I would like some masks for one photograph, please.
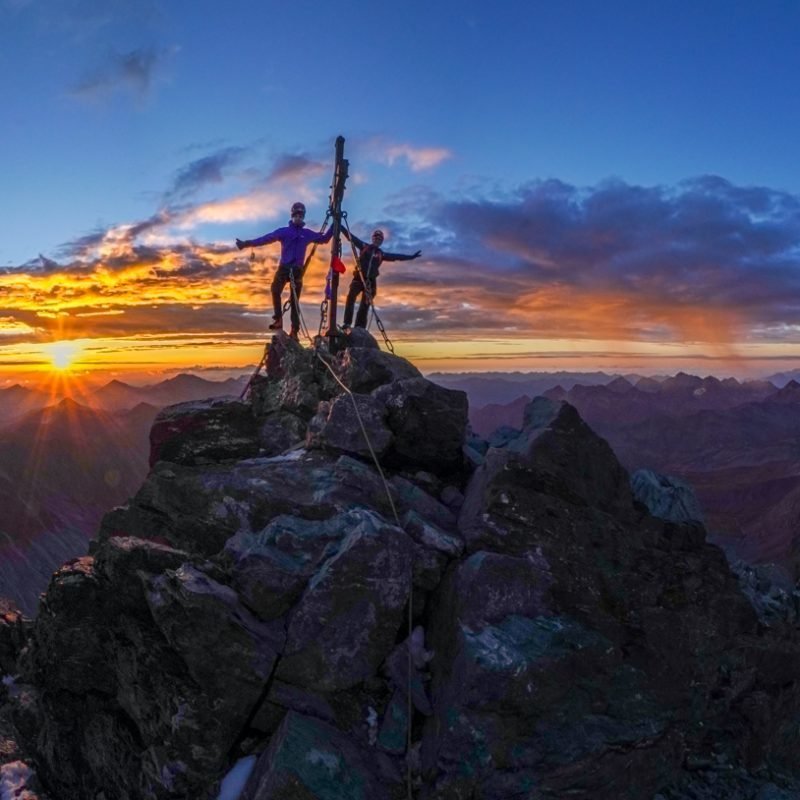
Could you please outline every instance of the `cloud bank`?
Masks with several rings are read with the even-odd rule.
[[[700,176],[673,186],[642,187],[613,179],[592,187],[578,187],[556,180],[528,182],[504,194],[474,192],[469,196],[446,196],[420,184],[396,194],[374,218],[350,223],[359,236],[378,226],[387,231],[386,250],[397,252],[424,251],[421,260],[384,264],[376,303],[386,328],[400,335],[428,340],[485,339],[583,341],[606,341],[676,345],[706,344],[713,353],[733,355],[740,344],[800,342],[800,197],[769,188],[737,186],[717,176]],[[254,261],[232,244],[244,225],[284,214],[293,199],[321,199],[329,166],[307,155],[283,154],[258,173],[247,172],[249,184],[239,192],[198,203],[191,199],[204,188],[225,189],[244,156],[243,148],[220,148],[178,170],[165,196],[170,202],[146,219],[93,231],[65,244],[56,259],[42,257],[0,274],[0,333],[6,341],[40,340],[60,335],[107,337],[209,336],[217,343],[262,337],[269,309],[268,287],[280,251],[277,245],[256,250]],[[329,250],[323,247],[308,273],[304,301],[315,330]],[[222,240],[203,237],[207,224],[231,226]],[[344,247],[350,270],[341,283],[345,292],[352,270],[349,248]]]

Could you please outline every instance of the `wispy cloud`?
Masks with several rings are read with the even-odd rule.
[[[210,184],[219,185],[223,183],[226,170],[237,163],[245,155],[246,149],[241,147],[227,147],[211,154],[195,160],[178,170],[172,186],[164,195],[169,200],[184,199],[189,197]]]
[[[277,157],[272,169],[265,180],[277,182],[300,181],[302,182],[316,178],[330,170],[330,165],[305,155],[288,154]]]
[[[390,166],[400,159],[406,159],[414,173],[432,169],[453,156],[452,152],[448,148],[434,147],[414,147],[407,144],[391,145],[386,152],[386,157]]]
[[[99,65],[73,87],[72,94],[80,98],[94,100],[109,96],[119,91],[131,91],[138,97],[143,98],[149,93],[157,73],[166,60],[169,51],[152,47],[144,47],[123,53],[112,53]]]
[[[413,172],[421,172],[435,168],[445,161],[453,157],[453,153],[449,148],[438,146],[420,146],[407,143],[394,142],[381,137],[374,137],[360,144],[360,147],[367,156],[373,160],[392,166],[399,162],[406,162]]]

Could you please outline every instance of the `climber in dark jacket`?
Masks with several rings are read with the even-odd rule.
[[[344,329],[350,328],[352,322],[355,300],[361,293],[361,299],[356,316],[356,327],[366,327],[369,308],[377,292],[377,279],[381,263],[385,261],[403,261],[416,259],[422,254],[419,250],[411,255],[384,252],[381,248],[384,238],[382,230],[376,230],[372,233],[370,245],[366,243],[345,229],[341,232],[355,245],[359,252],[357,270],[351,282],[346,300],[343,324]]]
[[[298,338],[299,322],[298,304],[303,284],[303,271],[307,246],[311,243],[327,243],[333,236],[333,226],[325,233],[319,233],[306,229],[304,220],[306,211],[304,204],[296,201],[291,208],[291,224],[252,240],[244,240],[236,239],[237,248],[255,247],[281,241],[281,255],[279,265],[271,284],[271,291],[274,310],[273,321],[268,327],[273,330],[282,330],[282,293],[287,283],[293,277],[295,292],[290,292],[291,328],[290,336]]]

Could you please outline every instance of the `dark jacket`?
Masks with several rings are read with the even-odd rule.
[[[353,244],[358,248],[359,252],[358,263],[361,274],[367,280],[372,280],[378,276],[380,267],[383,261],[400,261],[413,260],[415,256],[411,255],[392,253],[386,252],[370,243],[366,243],[351,233],[350,238]]]

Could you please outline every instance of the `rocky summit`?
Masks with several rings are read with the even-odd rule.
[[[764,604],[755,577],[744,588],[717,547],[707,543],[702,522],[656,518],[658,481],[648,487],[648,506],[634,498],[628,476],[609,447],[568,403],[539,397],[527,406],[523,425],[491,445],[468,432],[466,395],[431,383],[405,360],[379,350],[369,333],[357,330],[337,355],[305,349],[282,333],[272,337],[264,374],[253,379],[247,401],[230,398],[180,404],[163,410],[151,431],[151,471],[135,497],[106,516],[88,555],[64,565],[54,575],[33,623],[5,610],[0,644],[7,702],[4,717],[13,726],[15,770],[30,765],[52,800],[214,800],[233,764],[251,757],[242,800],[495,800],[521,798],[784,800],[799,796],[800,644],[796,611],[775,612],[796,603],[790,587]]]

